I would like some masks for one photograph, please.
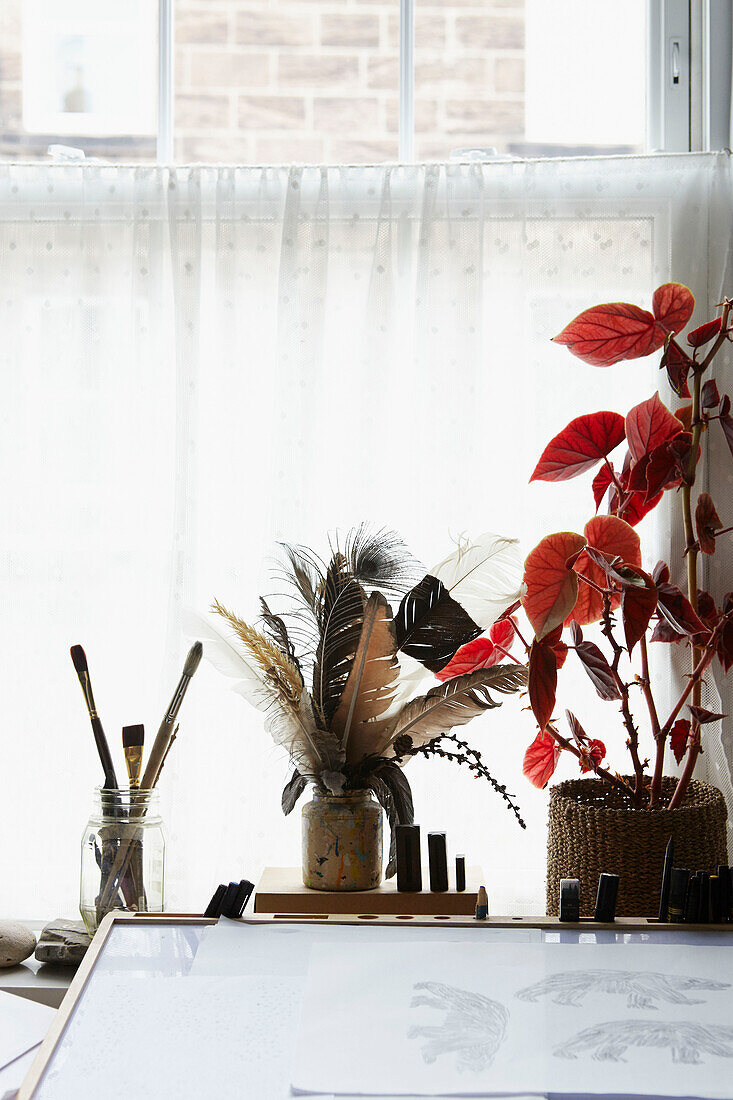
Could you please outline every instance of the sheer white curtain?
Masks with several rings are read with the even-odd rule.
[[[621,298],[648,304],[654,286],[671,278],[690,284],[703,311],[721,299],[731,226],[731,178],[729,157],[718,154],[469,165],[355,168],[138,168],[110,166],[5,166],[0,169],[0,338],[3,524],[0,593],[3,612],[0,913],[31,917],[73,912],[77,903],[79,840],[100,771],[68,648],[81,641],[87,652],[100,713],[122,774],[120,726],[143,721],[151,738],[175,685],[189,641],[181,634],[181,612],[187,604],[204,610],[215,595],[247,618],[257,614],[257,594],[278,589],[271,575],[274,541],[282,538],[324,548],[326,532],[366,519],[397,528],[427,566],[447,554],[451,535],[492,530],[520,536],[528,549],[548,530],[580,528],[591,512],[586,480],[560,486],[526,485],[543,444],[574,415],[604,407],[625,410],[659,383],[655,362],[639,361],[602,372],[579,363],[549,339],[585,305]],[[184,704],[180,734],[161,780],[169,841],[168,904],[179,909],[200,909],[219,880],[257,875],[265,863],[299,863],[299,814],[283,820],[278,800],[287,769],[252,710],[204,663]],[[418,819],[426,829],[446,828],[451,849],[484,866],[495,910],[536,911],[542,907],[546,796],[521,779],[521,759],[534,725],[516,698],[470,727],[495,774],[516,793],[529,828],[523,833],[486,786],[441,761],[410,763]],[[600,710],[597,730],[620,768],[623,745],[613,714]],[[642,529],[653,554],[664,556],[672,536],[663,515]],[[592,705],[592,690],[583,683],[580,707]]]

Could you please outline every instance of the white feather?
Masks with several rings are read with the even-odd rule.
[[[267,689],[262,671],[253,659],[245,656],[214,622],[214,616],[203,616],[191,610],[184,612],[183,623],[184,632],[203,641],[203,654],[219,672],[238,681],[233,686],[233,690],[244,697],[252,706],[261,711],[267,711],[272,700],[272,691]]]
[[[473,542],[461,536],[455,551],[430,570],[431,574],[441,580],[452,596],[483,630],[489,628],[504,610],[519,597],[523,563],[518,540],[485,532]]]

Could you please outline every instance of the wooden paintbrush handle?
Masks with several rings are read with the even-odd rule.
[[[173,735],[175,721],[169,722],[164,720],[156,735],[141,782],[141,789],[149,790],[155,787],[163,762]]]

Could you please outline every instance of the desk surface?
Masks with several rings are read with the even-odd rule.
[[[523,925],[502,929],[474,922],[433,924],[329,923],[257,920],[210,922],[162,917],[156,920],[133,918],[113,921],[87,977],[81,970],[74,996],[54,1051],[45,1050],[19,1094],[19,1100],[79,1100],[81,1096],[108,1095],[111,1081],[124,1082],[127,1095],[155,1095],[157,1100],[228,1096],[232,1081],[248,1081],[248,1094],[261,1100],[282,1100],[290,1096],[289,1062],[311,945],[320,942],[359,943],[419,941],[440,944],[478,938],[516,942],[655,943],[699,942],[731,946],[733,932],[720,929],[697,933],[667,929],[634,932],[622,926],[615,929],[539,929]],[[231,945],[222,952],[222,939]]]

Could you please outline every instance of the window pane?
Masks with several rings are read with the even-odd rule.
[[[353,0],[347,7],[316,0],[263,0],[245,6],[238,0],[219,0],[216,5],[196,0],[177,0],[175,29],[176,51],[175,154],[177,160],[251,163],[318,162],[363,163],[397,159],[398,0]]]
[[[415,33],[415,87],[416,151],[418,159],[443,159],[460,150],[495,150],[498,154],[546,156],[606,152],[630,153],[644,150],[646,121],[646,5],[637,0],[535,0],[493,0],[491,6],[472,0],[416,0]]]
[[[107,159],[141,160],[155,157],[157,56],[157,2],[151,0],[15,0],[1,0],[0,5],[0,154],[17,159],[45,158],[50,144],[64,144]]]

